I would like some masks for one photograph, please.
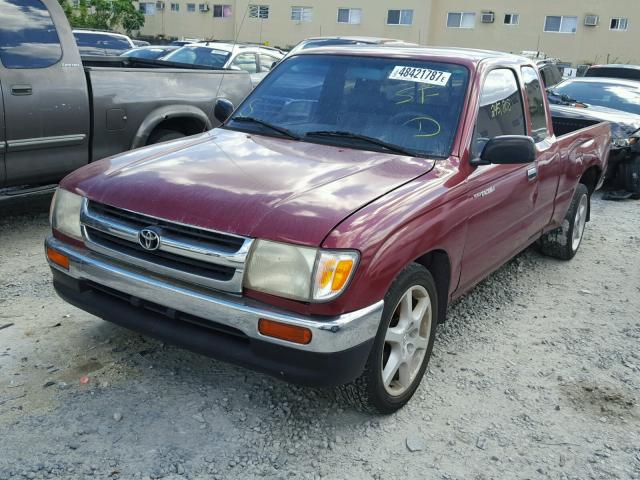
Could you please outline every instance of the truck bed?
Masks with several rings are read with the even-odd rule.
[[[181,119],[179,127],[185,127],[190,134],[218,126],[212,112],[216,98],[226,98],[237,106],[252,89],[250,76],[244,71],[174,68],[151,66],[146,62],[111,59],[106,60],[93,58],[83,65],[90,90],[92,109],[91,127],[92,141],[91,160],[97,160],[127,150],[145,145],[150,134],[149,126],[168,121],[173,117]],[[193,121],[193,126],[186,124]]]

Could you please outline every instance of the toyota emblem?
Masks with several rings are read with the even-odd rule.
[[[139,231],[138,237],[138,241],[141,246],[146,250],[151,251],[157,250],[160,246],[160,239],[159,235],[155,231],[150,228],[145,228]]]

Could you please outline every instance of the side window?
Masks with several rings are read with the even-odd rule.
[[[259,56],[260,58],[260,62],[261,72],[268,72],[271,70],[273,63],[278,61],[279,60],[275,57],[268,55],[264,54],[260,54]]]
[[[490,72],[485,79],[480,96],[480,105],[473,138],[472,153],[474,158],[479,157],[487,141],[494,137],[504,135],[526,135],[526,126],[522,101],[515,75],[510,69],[497,69]]]
[[[104,48],[116,50],[127,50],[131,48],[130,44],[124,38],[115,36],[105,36],[103,43],[104,44]]]
[[[527,97],[532,126],[532,136],[535,142],[543,141],[547,137],[548,130],[546,114],[542,88],[536,71],[531,67],[522,67],[522,74],[525,85],[525,93]]]
[[[249,73],[257,73],[256,57],[254,53],[245,53],[237,56],[234,60],[232,65],[236,67]]]
[[[62,56],[62,51],[58,35],[48,10],[41,0],[0,0],[0,60],[5,67],[10,69],[33,68],[44,68],[53,65],[59,61]]]

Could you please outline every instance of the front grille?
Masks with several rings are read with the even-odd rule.
[[[183,238],[201,242],[205,242],[209,245],[216,247],[227,252],[237,252],[242,246],[244,242],[243,238],[179,224],[136,213],[99,203],[90,201],[88,207],[90,212],[94,212],[99,215],[109,220],[119,222],[123,222],[135,228],[140,229],[151,226],[161,227],[165,231],[176,234]]]
[[[201,287],[206,287],[236,294],[241,293],[245,262],[253,239],[183,225],[91,201],[85,201],[82,212],[81,219],[86,244],[89,249],[113,259],[122,264],[128,264],[174,281],[186,282]],[[151,227],[159,236],[159,246],[154,250],[145,249],[139,242],[139,231]]]
[[[188,258],[161,251],[150,252],[142,248],[139,244],[127,241],[100,231],[90,227],[85,227],[88,235],[91,241],[105,248],[121,252],[134,257],[180,271],[187,273],[215,279],[222,281],[230,281],[235,272],[235,268],[209,263],[201,262]]]

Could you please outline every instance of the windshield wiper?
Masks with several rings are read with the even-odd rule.
[[[588,105],[583,102],[577,100],[565,94],[557,92],[557,91],[551,88],[550,87],[547,91],[547,92],[556,97],[560,99],[560,101],[567,105],[569,105],[573,104],[582,106],[587,107]]]
[[[408,156],[420,156],[418,153],[394,144],[388,143],[382,140],[375,138],[351,132],[343,131],[310,131],[305,134],[305,137],[327,137],[342,138],[362,141],[385,149],[392,152]]]
[[[283,127],[278,126],[257,118],[248,116],[236,116],[231,118],[231,121],[235,121],[241,123],[254,123],[260,125],[277,132],[292,139],[296,140],[300,140],[301,137],[293,132]]]

